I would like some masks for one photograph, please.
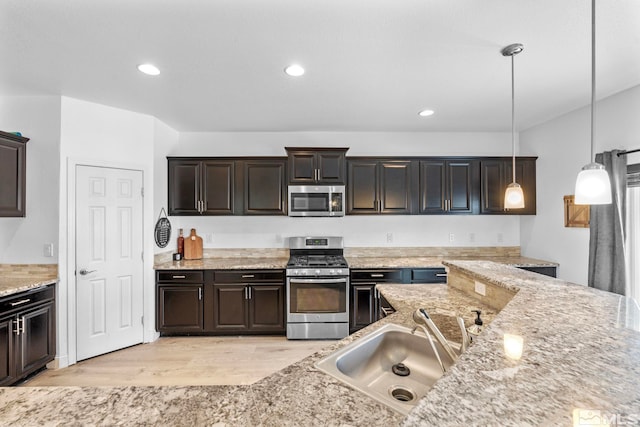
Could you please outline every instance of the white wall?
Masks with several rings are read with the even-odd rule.
[[[59,162],[60,136],[60,97],[50,96],[9,96],[0,98],[0,129],[7,132],[18,131],[30,139],[26,145],[26,218],[0,218],[0,263],[23,263],[56,264],[58,259]],[[44,243],[54,244],[54,257],[45,257],[43,253]]]
[[[174,228],[183,227],[187,233],[190,228],[196,228],[199,235],[203,237],[205,247],[287,247],[286,237],[293,235],[318,234],[343,235],[347,246],[519,246],[520,220],[518,216],[483,216],[467,215],[453,216],[347,216],[343,218],[295,218],[271,216],[267,217],[171,217]],[[452,133],[312,132],[254,132],[250,133],[181,133],[179,144],[171,150],[170,156],[286,156],[285,146],[338,147],[350,147],[347,156],[380,156],[491,155],[502,156],[511,154],[511,133]],[[392,242],[387,241],[387,233],[392,233]],[[449,241],[449,233],[454,233],[454,242]],[[176,248],[173,241],[169,248]]]
[[[154,206],[153,211],[156,222],[163,207],[167,213],[168,185],[168,180],[167,155],[177,145],[179,136],[178,132],[158,120],[154,120],[154,160],[153,196]],[[172,238],[167,248],[160,248],[154,245],[155,254],[167,251],[168,249],[176,246],[175,239],[177,236],[177,230],[174,226],[171,235]]]
[[[574,194],[575,179],[582,166],[590,162],[590,141],[589,108],[588,106],[519,133],[522,155],[537,155],[537,199],[538,207],[536,216],[522,216],[520,225],[521,247],[523,255],[560,262],[559,277],[576,283],[587,284],[589,229],[581,228],[565,228],[563,217],[563,196]],[[630,149],[640,148],[640,86],[628,90],[599,101],[596,110],[596,153],[613,149]],[[640,162],[640,155],[634,154],[627,157],[628,164]]]
[[[153,228],[155,224],[154,201],[154,145],[157,131],[160,145],[164,146],[172,137],[177,139],[177,135],[172,135],[171,129],[162,124],[158,124],[154,117],[66,97],[62,97],[61,107],[60,190],[61,205],[59,226],[60,242],[60,281],[58,289],[60,301],[59,310],[63,315],[59,317],[59,322],[60,364],[65,367],[65,359],[70,354],[63,353],[68,347],[69,328],[73,326],[72,322],[68,324],[65,314],[69,313],[72,319],[73,308],[67,300],[74,294],[72,287],[74,283],[73,275],[74,255],[70,248],[75,234],[70,226],[73,207],[69,205],[68,191],[71,187],[67,179],[74,174],[69,170],[77,163],[124,167],[143,171],[146,196],[144,200],[144,260],[145,341],[153,340],[157,336],[155,325],[153,256],[155,247],[153,235]]]

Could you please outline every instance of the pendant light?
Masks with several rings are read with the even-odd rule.
[[[576,182],[574,203],[587,205],[608,204],[612,202],[610,181],[609,176],[603,165],[595,162],[594,153],[595,125],[595,82],[596,78],[595,61],[595,0],[592,0],[592,42],[591,83],[591,146],[590,157],[591,163],[585,165],[579,173]]]
[[[504,205],[504,209],[520,209],[525,207],[523,189],[516,181],[515,160],[515,105],[514,62],[514,56],[523,51],[523,44],[515,43],[503,48],[501,52],[503,56],[511,56],[511,83],[512,95],[511,99],[512,103],[512,181],[507,187],[505,192]]]

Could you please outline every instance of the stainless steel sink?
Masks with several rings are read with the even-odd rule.
[[[431,387],[444,373],[424,333],[419,328],[414,334],[410,328],[393,324],[387,324],[379,329],[351,343],[316,363],[317,368],[403,414],[407,414],[428,391]],[[435,345],[446,369],[454,363],[436,341]]]

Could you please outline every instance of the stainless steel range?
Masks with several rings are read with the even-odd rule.
[[[349,335],[349,271],[347,263],[343,256],[343,237],[291,237],[289,241],[290,255],[286,270],[287,304],[287,339],[340,339]]]

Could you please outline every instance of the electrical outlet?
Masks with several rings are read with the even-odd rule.
[[[498,243],[502,243],[504,239],[503,238],[503,233],[497,233],[497,241]]]
[[[205,236],[205,242],[208,244],[212,244],[214,239],[214,237],[213,233],[206,233]]]
[[[45,243],[43,246],[43,256],[46,257],[52,257],[54,256],[54,252],[53,243]]]
[[[482,283],[475,281],[475,292],[483,296],[486,296],[486,285]]]
[[[275,239],[276,243],[282,243],[283,241],[283,236],[280,234],[276,234]]]
[[[386,242],[388,243],[392,243],[393,241],[393,233],[387,233],[386,236]]]
[[[474,241],[475,243],[475,237],[476,239],[475,233],[471,232],[473,233],[469,233],[469,242],[473,243]]]
[[[455,234],[453,233],[449,233],[449,242],[451,243],[455,241]]]

